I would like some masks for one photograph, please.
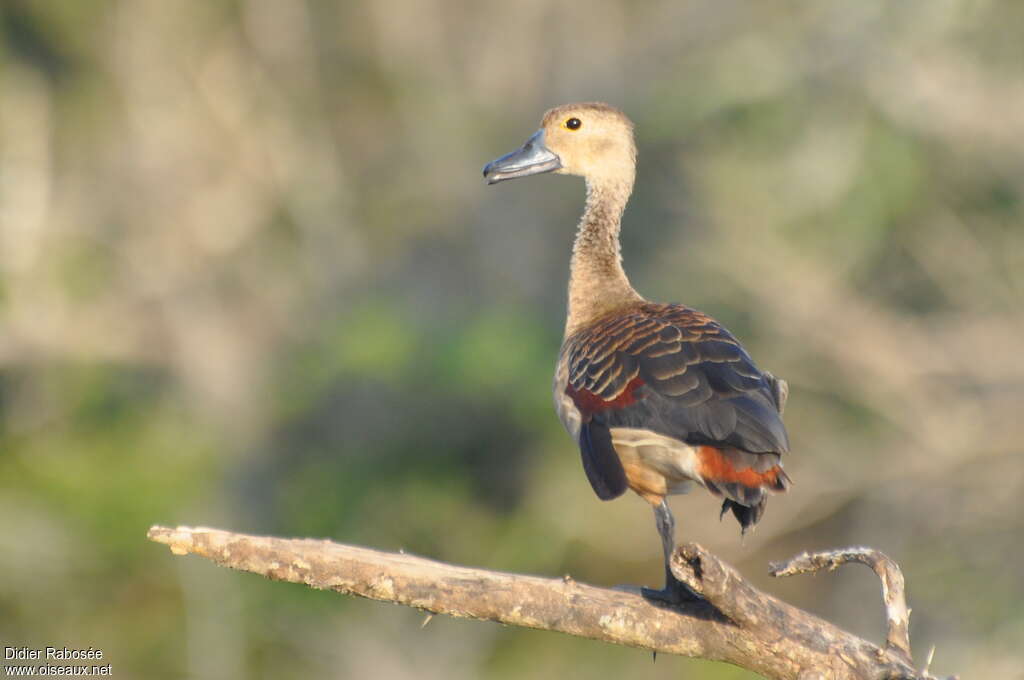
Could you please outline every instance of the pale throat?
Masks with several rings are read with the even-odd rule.
[[[565,332],[567,336],[584,325],[614,310],[642,300],[632,287],[622,267],[619,237],[621,218],[633,186],[633,173],[623,176],[600,178],[588,177],[586,206],[577,230],[572,253],[568,291],[568,312]]]

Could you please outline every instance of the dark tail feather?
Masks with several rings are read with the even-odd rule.
[[[752,506],[746,506],[727,498],[723,502],[720,517],[724,516],[727,511],[731,510],[741,527],[741,534],[744,534],[760,520],[764,513],[767,502],[767,496],[762,495],[760,501]]]
[[[743,533],[758,523],[765,511],[769,491],[785,492],[792,482],[781,466],[779,454],[754,454],[733,449],[718,449],[711,447],[702,447],[701,458],[704,484],[713,494],[724,497],[720,516],[731,510],[741,527]]]

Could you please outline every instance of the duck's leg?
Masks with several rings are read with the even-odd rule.
[[[670,568],[670,560],[675,548],[674,536],[675,532],[675,521],[666,499],[662,498],[661,502],[653,507],[657,528],[662,541],[666,582],[664,587],[661,591],[643,587],[642,592],[644,597],[674,604],[690,600],[701,599],[690,588],[675,577]]]

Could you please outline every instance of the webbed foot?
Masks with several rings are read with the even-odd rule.
[[[688,586],[671,575],[669,575],[666,581],[665,587],[659,590],[645,587],[641,588],[641,593],[644,598],[661,602],[672,605],[678,605],[685,602],[692,602],[704,599]]]

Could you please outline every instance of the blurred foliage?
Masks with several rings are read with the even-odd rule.
[[[309,1],[5,0],[0,9],[0,512],[0,637],[5,645],[99,647],[120,678],[420,677],[751,677],[724,665],[669,658],[548,634],[438,618],[421,631],[418,613],[264,581],[173,557],[143,539],[151,523],[209,524],[243,531],[322,536],[487,567],[573,577],[601,584],[660,580],[660,552],[649,510],[635,498],[599,504],[580,473],[577,454],[551,412],[550,378],[561,332],[569,244],[583,194],[579,180],[547,177],[485,187],[478,168],[526,139],[546,107],[583,98],[610,101],[635,118],[642,164],[623,235],[627,270],[650,298],[685,302],[714,314],[741,337],[761,366],[789,379],[792,493],[775,500],[756,534],[743,544],[706,494],[675,500],[681,536],[706,543],[768,589],[874,640],[883,637],[877,583],[867,571],[766,583],[764,563],[806,549],[860,543],[882,547],[906,569],[917,654],[936,644],[935,670],[971,677],[1013,677],[1022,671],[1024,524],[1024,423],[1024,202],[1024,5],[989,0],[820,2],[606,2],[590,6],[433,0]]]

